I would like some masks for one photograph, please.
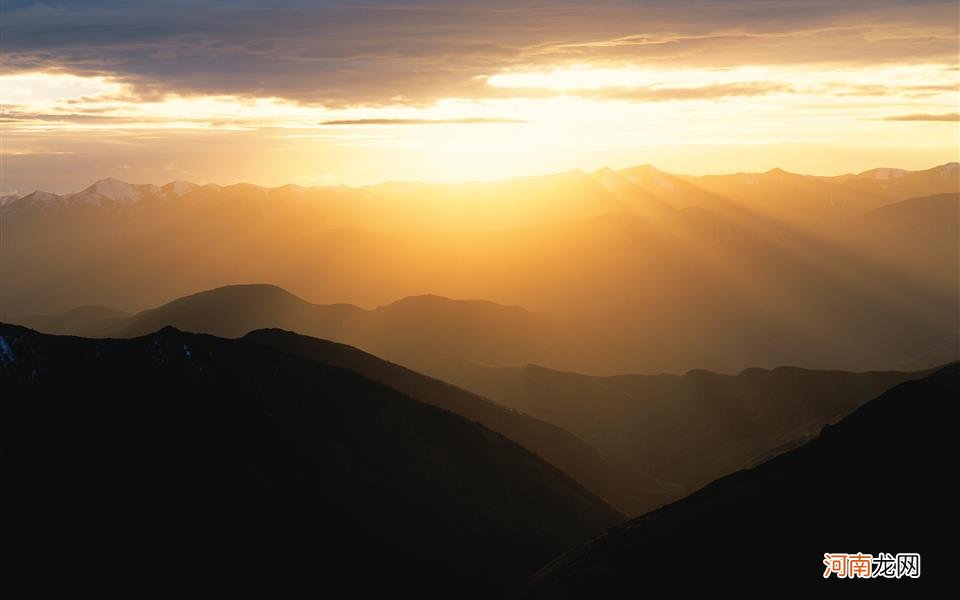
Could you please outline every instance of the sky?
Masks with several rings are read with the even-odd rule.
[[[266,185],[364,185],[390,180],[451,181],[500,179],[531,174],[651,164],[668,171],[695,174],[784,169],[812,174],[837,174],[884,166],[921,169],[957,159],[960,145],[960,9],[956,0],[662,0],[482,2],[456,0],[264,1],[234,0],[151,1],[81,0],[41,2],[2,1],[2,73],[0,79],[2,193],[71,192],[104,177],[159,184],[178,179],[226,184],[244,181]]]

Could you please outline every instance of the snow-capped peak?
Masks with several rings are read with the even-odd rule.
[[[0,206],[5,211],[15,211],[26,208],[35,207],[49,207],[58,205],[63,202],[63,197],[56,194],[40,190],[35,191],[22,197],[8,196],[4,196],[3,201]]]
[[[885,180],[905,175],[907,171],[903,169],[891,168],[877,168],[865,173],[867,176],[875,180]]]
[[[87,188],[68,197],[69,201],[75,203],[83,203],[100,204],[102,200],[107,200],[120,203],[131,203],[142,199],[145,195],[159,191],[155,185],[135,185],[115,179],[108,178],[96,182]]]
[[[57,202],[63,198],[59,195],[41,190],[37,190],[32,193],[20,199],[19,203],[30,204],[46,204],[48,205]]]
[[[173,181],[164,185],[161,189],[168,194],[179,196],[183,196],[200,188],[200,186],[191,182],[179,180],[177,181]]]

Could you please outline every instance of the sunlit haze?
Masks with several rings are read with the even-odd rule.
[[[823,596],[836,589],[896,588],[912,599],[952,588],[960,526],[954,480],[960,439],[960,2],[952,0],[1,0],[0,21],[0,440],[7,554],[0,595],[109,600],[311,599],[532,600]]]

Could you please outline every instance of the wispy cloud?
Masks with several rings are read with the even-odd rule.
[[[368,118],[366,119],[347,119],[324,121],[320,125],[423,125],[466,124],[484,124],[523,123],[528,121],[519,119],[497,118],[465,118],[443,119],[413,119],[391,118]]]
[[[960,113],[950,113],[932,114],[919,113],[915,114],[907,114],[890,116],[883,119],[889,121],[919,121],[942,122],[955,122],[960,121]]]

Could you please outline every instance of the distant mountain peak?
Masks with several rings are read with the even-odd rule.
[[[793,174],[779,167],[775,167],[763,173],[763,175],[773,175],[778,176],[787,175],[791,175]]]
[[[59,202],[63,198],[59,195],[41,190],[35,190],[35,191],[14,201],[8,202],[9,205],[36,206],[49,206]]]
[[[604,167],[592,173],[592,177],[608,192],[616,193],[623,192],[633,187],[633,184],[622,174],[607,167]]]
[[[906,170],[897,168],[875,168],[858,174],[858,177],[879,180],[885,180],[904,176],[910,172]]]
[[[432,294],[423,294],[405,297],[379,307],[381,309],[405,307],[412,308],[424,308],[448,306],[475,306],[496,307],[502,309],[530,312],[522,307],[504,305],[489,300],[477,299],[455,299],[440,295]]]
[[[161,188],[161,191],[178,196],[183,196],[202,187],[189,181],[177,180],[168,183]]]
[[[173,301],[178,302],[200,297],[208,297],[231,298],[235,299],[272,298],[292,299],[297,301],[307,303],[302,299],[283,288],[276,285],[263,283],[254,283],[252,284],[231,284],[199,292]]]
[[[404,297],[379,307],[380,309],[408,306],[406,307],[419,306],[434,306],[459,302],[460,301],[436,294],[422,294],[418,295]]]
[[[631,167],[624,169],[635,173],[646,172],[644,173],[658,174],[665,173],[653,165],[649,164],[644,164]]]
[[[160,188],[152,184],[137,185],[112,178],[106,178],[96,182],[79,192],[68,196],[69,201],[75,203],[82,203],[99,204],[103,200],[107,200],[120,203],[130,203],[138,201],[148,194],[157,192]]]

